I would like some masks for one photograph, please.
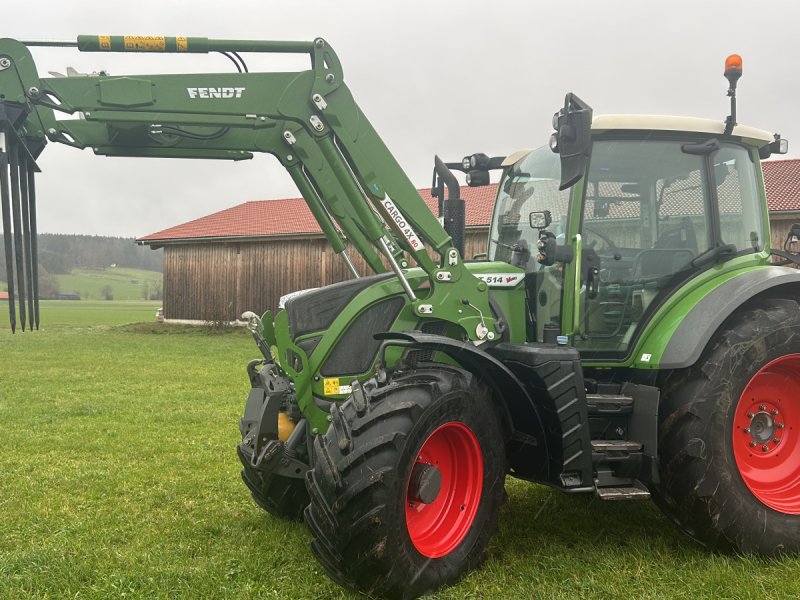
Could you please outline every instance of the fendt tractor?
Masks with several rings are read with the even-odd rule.
[[[258,152],[273,154],[289,172],[329,242],[352,270],[352,280],[293,295],[279,311],[245,316],[262,357],[246,365],[251,388],[240,423],[242,476],[257,504],[277,517],[305,518],[313,534],[312,551],[330,577],[344,586],[375,596],[414,597],[453,582],[480,563],[499,521],[506,475],[608,500],[652,499],[688,535],[713,550],[775,555],[800,551],[800,275],[792,245],[800,233],[795,225],[783,249],[772,249],[760,160],[788,149],[781,136],[737,124],[735,92],[742,60],[733,54],[726,63],[731,112],[725,120],[656,116],[600,116],[571,92],[554,118],[549,146],[503,157],[474,154],[455,164],[436,159],[433,189],[440,202],[441,220],[432,213],[363,114],[345,85],[338,57],[322,38],[308,42],[215,40],[189,37],[80,36],[75,43],[0,41],[0,119],[2,212],[12,324],[39,326],[36,280],[35,160],[49,141],[92,150],[98,155],[243,160]],[[238,72],[167,75],[39,77],[28,46],[69,45],[85,52],[224,53]],[[453,170],[466,173],[469,185],[487,184],[494,169],[500,176],[486,254],[467,261],[463,255],[464,205]],[[308,71],[249,73],[240,53],[306,53],[312,61]],[[374,274],[357,273],[347,251],[359,251]]]

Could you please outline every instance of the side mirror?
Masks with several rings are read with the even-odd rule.
[[[558,262],[565,263],[570,263],[573,259],[573,250],[572,246],[566,245],[558,245],[556,237],[553,233],[546,230],[541,230],[537,244],[538,255],[537,256],[537,262],[545,266],[551,266]]]
[[[565,98],[564,108],[555,114],[553,118],[553,126],[556,131],[551,137],[550,142],[551,151],[559,153],[561,161],[561,179],[559,190],[563,190],[572,186],[584,175],[590,154],[591,146],[591,136],[592,108],[585,103],[572,93],[568,93]]]
[[[531,228],[541,230],[546,228],[552,221],[552,217],[550,211],[544,210],[546,211],[536,211],[529,213],[529,223]]]

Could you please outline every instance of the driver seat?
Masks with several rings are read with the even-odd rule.
[[[687,248],[654,248],[641,251],[637,256],[633,271],[633,281],[656,278],[674,274],[684,268],[695,257],[695,253]]]
[[[659,236],[654,245],[654,248],[675,249],[689,249],[696,255],[698,251],[697,239],[693,224],[690,217],[684,216],[676,226],[668,229]]]

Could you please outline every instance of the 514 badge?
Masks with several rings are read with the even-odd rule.
[[[491,287],[513,287],[523,280],[523,274],[493,273],[488,273],[486,274],[474,274],[477,278],[486,283]]]

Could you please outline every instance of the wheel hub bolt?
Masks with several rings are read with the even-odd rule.
[[[751,431],[751,429],[750,428],[746,428],[743,430],[745,434],[749,434]]]
[[[765,452],[769,450],[769,449],[768,445],[763,445],[762,448],[763,451]]]
[[[779,444],[781,440],[780,438],[774,438],[773,441],[774,444]]]
[[[771,413],[774,415],[778,415],[779,413],[778,409],[772,409]]]
[[[748,412],[747,415],[747,417],[752,419],[754,415],[752,412]]]
[[[766,405],[762,404],[759,406],[759,410],[762,411],[766,411]]]
[[[751,441],[749,445],[751,446],[749,447],[755,447],[757,445],[755,441]]]
[[[782,429],[784,428],[784,424],[782,423],[778,423],[777,426],[777,428]]]

